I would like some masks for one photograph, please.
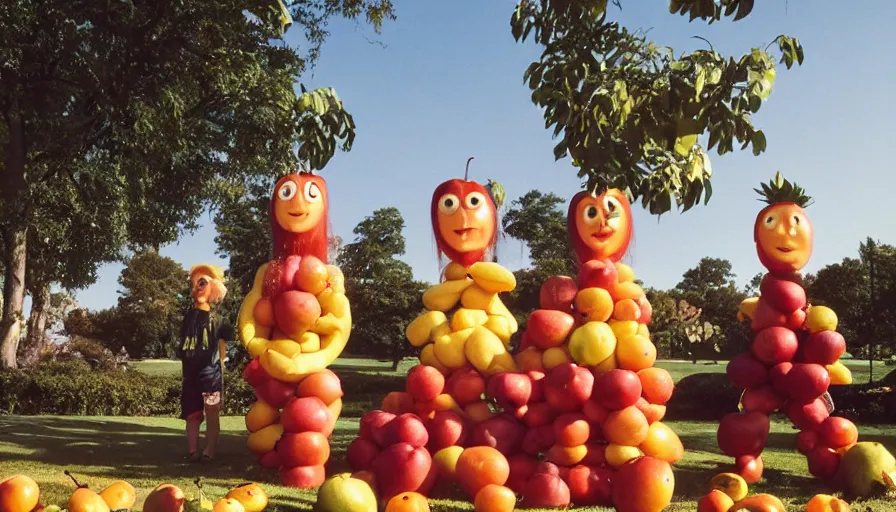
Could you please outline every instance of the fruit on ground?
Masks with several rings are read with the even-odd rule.
[[[888,475],[891,480],[896,479],[896,459],[884,446],[876,442],[859,442],[843,455],[835,480],[845,483],[845,490],[852,495],[859,497],[868,497],[892,487],[884,478],[884,474]]]
[[[735,468],[738,474],[749,484],[756,483],[761,479],[764,469],[764,463],[760,455],[743,455],[735,458]]]
[[[774,496],[769,494],[757,494],[748,497],[735,503],[729,512],[786,512],[786,509],[781,500]]]
[[[805,512],[850,512],[850,507],[848,503],[841,499],[827,494],[817,494],[810,499],[806,506]]]
[[[173,484],[167,483],[162,483],[152,490],[145,500],[143,506],[143,512],[162,512],[181,511],[185,501],[185,496],[182,490]],[[71,510],[71,505],[68,509]]]
[[[620,467],[614,480],[613,497],[613,502],[619,512],[659,512],[666,508],[671,502],[675,484],[674,475],[670,464],[655,458],[644,456]]]
[[[742,500],[748,495],[748,484],[739,474],[727,472],[715,475],[710,481],[710,489],[721,491],[731,498],[735,502]]]
[[[509,477],[510,468],[506,456],[494,448],[486,446],[475,446],[464,450],[458,459],[456,467],[456,476],[459,486],[468,496],[473,497],[484,487],[489,484],[504,485]]]
[[[765,446],[770,428],[770,422],[768,416],[754,412],[745,413],[730,413],[721,420],[717,434],[717,441],[720,448],[727,456],[736,457],[761,453]]]
[[[507,487],[494,484],[489,484],[482,488],[476,495],[474,499],[474,508],[475,512],[512,512],[515,508],[517,499],[515,493]]]
[[[324,465],[316,466],[300,466],[285,468],[281,467],[279,473],[281,486],[303,489],[310,489],[321,486],[324,482],[326,477]]]
[[[356,471],[366,470],[371,468],[375,459],[378,455],[380,451],[378,446],[372,441],[359,437],[352,441],[347,449],[346,456],[350,467]]]
[[[136,501],[136,491],[130,483],[123,481],[114,481],[105,488],[99,493],[100,497],[104,500],[111,510],[131,509]]]
[[[268,507],[268,496],[261,487],[261,486],[254,482],[243,482],[227,492],[226,498],[232,498],[239,502],[247,512],[260,512]]]
[[[835,474],[840,462],[840,455],[835,451],[827,446],[819,445],[807,454],[807,460],[809,472],[817,478],[824,479],[830,478]]]
[[[387,503],[384,512],[429,512],[430,508],[426,497],[416,492],[405,492],[391,498]]]
[[[714,489],[699,499],[698,504],[697,512],[727,512],[734,505],[734,501],[725,493],[719,490]]]
[[[342,473],[333,476],[326,480],[317,493],[317,499],[315,509],[319,512],[377,512],[377,500],[372,488],[367,482],[353,477],[348,473]]]
[[[578,465],[569,469],[566,479],[570,492],[571,501],[578,506],[589,506],[593,505],[612,506],[612,479],[615,472],[607,468],[592,466]]]
[[[858,441],[858,430],[854,423],[845,418],[836,416],[830,416],[821,423],[817,434],[824,444],[835,449],[850,445]]]
[[[79,487],[73,492],[68,501],[67,511],[72,512],[110,512],[109,507],[103,499],[94,491],[86,487]]]
[[[31,512],[38,504],[40,496],[40,491],[36,482],[28,476],[22,475],[14,475],[0,482],[0,510],[12,512]]]
[[[212,512],[245,512],[244,507],[237,501],[231,498],[222,498],[216,502],[212,508]]]

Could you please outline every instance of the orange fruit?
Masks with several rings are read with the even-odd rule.
[[[518,366],[522,372],[535,371],[543,371],[542,352],[540,349],[534,347],[530,347],[516,354],[515,359]]]
[[[858,433],[856,425],[846,418],[835,416],[830,416],[823,421],[818,430],[820,438],[824,444],[831,448],[836,449],[856,443],[858,439]]]
[[[505,456],[494,448],[486,446],[478,446],[465,449],[458,458],[455,470],[455,474],[459,485],[466,494],[473,497],[484,487],[489,484],[504,485],[509,477],[509,464]]]
[[[573,466],[579,463],[585,458],[588,453],[588,448],[585,444],[572,447],[567,447],[556,444],[550,448],[546,454],[547,460],[561,466]]]
[[[616,354],[617,364],[619,368],[636,372],[651,367],[655,364],[657,356],[656,347],[649,339],[639,335],[635,335],[621,340],[617,340]]]
[[[413,411],[414,407],[414,401],[412,396],[406,392],[396,391],[387,393],[382,402],[381,410],[394,414],[399,415]]]
[[[640,512],[659,512],[666,508],[671,503],[675,482],[671,466],[668,462],[645,456],[621,466],[613,482],[613,502],[619,509],[621,504],[627,505],[622,509]]]
[[[779,498],[772,495],[763,493],[764,494],[756,494],[745,498],[737,502],[730,510],[733,511],[742,511],[747,512],[751,511],[774,512],[786,512],[786,508]]]
[[[636,302],[640,297],[645,295],[642,287],[633,282],[619,282],[609,290],[614,301],[618,302],[625,299],[631,299]]]
[[[674,464],[682,458],[684,453],[684,448],[678,435],[669,427],[661,422],[656,422],[648,426],[647,438],[638,446],[644,454]]]
[[[710,481],[710,489],[714,490],[718,490],[728,495],[734,502],[738,502],[746,497],[748,493],[748,485],[744,478],[737,474],[728,472],[715,475]]]
[[[587,418],[584,414],[578,413],[562,414],[555,419],[553,424],[556,443],[562,446],[569,447],[584,445],[588,440],[590,436],[590,426]]]
[[[849,512],[850,508],[849,504],[843,500],[830,495],[822,494],[817,494],[807,503],[805,512]]]
[[[427,499],[421,494],[414,492],[406,492],[395,496],[389,500],[385,508],[385,512],[429,512],[430,508]]]
[[[641,314],[640,308],[634,299],[623,299],[616,303],[613,312],[613,319],[621,321],[637,321]]]
[[[338,376],[330,370],[326,369],[305,377],[299,384],[296,390],[296,396],[301,397],[315,396],[319,398],[328,406],[338,399],[342,398],[344,394]]]
[[[516,505],[517,498],[512,490],[504,486],[493,484],[488,484],[481,489],[476,495],[474,501],[474,508],[475,512],[512,512]]]
[[[719,490],[714,489],[704,496],[698,501],[698,505],[697,512],[727,512],[734,504],[734,502],[730,496]]]
[[[647,437],[649,430],[649,426],[646,418],[642,412],[635,406],[630,406],[623,409],[610,412],[603,424],[602,429],[605,438],[609,443],[626,446],[639,446]]]
[[[481,423],[495,414],[489,408],[487,402],[480,400],[469,404],[464,409],[464,413],[475,423]]]
[[[674,380],[666,369],[654,367],[649,367],[636,372],[641,382],[643,395],[650,404],[664,405],[668,402],[672,395],[674,390]]]
[[[566,363],[572,362],[572,359],[564,347],[551,347],[543,352],[542,357],[542,363],[544,368],[548,370]]]
[[[24,475],[15,475],[0,481],[0,510],[12,512],[29,512],[36,507],[39,501],[40,493],[39,487],[35,481],[29,477]]]
[[[652,424],[663,419],[666,412],[666,406],[662,405],[650,404],[643,396],[638,399],[635,405],[645,416],[647,418],[648,424]]]

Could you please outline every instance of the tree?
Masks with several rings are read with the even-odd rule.
[[[756,156],[766,149],[766,136],[752,125],[751,117],[769,96],[776,77],[775,61],[768,52],[757,47],[739,59],[726,57],[711,47],[675,57],[672,49],[647,40],[645,33],[631,31],[608,19],[608,0],[520,0],[511,17],[511,33],[517,42],[533,41],[544,48],[540,59],[529,66],[524,75],[535,104],[544,110],[545,125],[559,140],[553,151],[557,161],[568,154],[589,189],[610,186],[626,190],[653,214],[661,215],[676,206],[687,210],[711,196],[709,156],[697,139],[708,134],[708,151],[716,147],[719,155],[733,151],[735,138],[744,150],[751,145]],[[669,11],[714,22],[733,15],[736,22],[751,13],[754,0],[727,0],[719,3],[702,0],[672,0]],[[803,50],[797,39],[783,35],[774,39],[786,68],[803,61]]]
[[[390,0],[342,0],[290,3],[291,15],[304,30],[308,45],[304,54],[280,42],[282,28],[269,0],[249,0],[103,3],[23,0],[0,18],[0,144],[4,162],[0,168],[0,238],[5,265],[3,313],[0,322],[0,365],[13,368],[23,313],[31,231],[42,232],[59,219],[39,215],[36,201],[58,189],[62,200],[55,207],[56,216],[76,218],[80,237],[88,243],[99,243],[99,254],[115,252],[123,239],[135,247],[158,247],[194,227],[196,219],[209,203],[233,196],[247,176],[271,176],[296,167],[297,157],[318,169],[331,157],[341,139],[350,146],[355,126],[331,88],[298,95],[293,86],[304,69],[317,58],[327,18],[365,16],[377,31],[393,14]],[[74,253],[67,240],[53,238],[50,243]],[[87,260],[82,267],[90,274],[101,261]],[[295,154],[291,151],[297,141],[310,141]]]
[[[405,330],[408,324],[422,312],[421,296],[428,284],[414,281],[411,266],[395,257],[405,254],[404,221],[397,208],[387,207],[376,210],[354,227],[355,240],[343,247],[338,259],[338,264],[346,277],[346,292],[352,306],[353,326],[349,347],[353,353],[391,358],[395,369],[403,356],[410,354],[410,347],[405,338]]]
[[[78,309],[78,302],[71,294],[64,290],[51,293],[50,289],[47,287],[42,289],[40,294],[32,296],[32,305],[29,317],[24,341],[18,348],[18,360],[26,365],[36,363],[47,348],[51,340],[48,334],[55,335],[64,332],[64,319],[74,310]]]
[[[682,279],[676,286],[677,289],[685,293],[692,292],[703,293],[708,289],[716,289],[728,286],[736,276],[732,271],[732,265],[728,260],[708,257],[703,257],[696,267],[688,270],[683,274]]]

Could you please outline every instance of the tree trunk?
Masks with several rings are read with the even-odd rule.
[[[32,292],[32,302],[31,309],[28,320],[25,346],[25,350],[20,359],[25,366],[34,364],[38,362],[48,340],[46,333],[48,315],[47,308],[50,303],[50,289],[49,285],[41,285],[36,291]]]
[[[9,251],[5,275],[3,314],[0,324],[0,366],[7,368],[17,368],[16,357],[23,317],[25,289],[26,251],[27,247],[26,242],[27,229],[23,226],[16,226],[9,241]]]

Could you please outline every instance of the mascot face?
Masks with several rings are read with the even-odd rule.
[[[570,240],[580,262],[609,259],[614,262],[621,260],[629,247],[633,230],[633,222],[630,204],[625,194],[617,189],[611,189],[599,195],[588,192],[581,192],[575,195],[570,203],[567,221]]]
[[[439,252],[455,262],[467,266],[482,260],[489,249],[494,247],[497,236],[497,211],[493,201],[485,188],[477,182],[454,179],[440,184],[434,192],[431,205],[431,218]]]

